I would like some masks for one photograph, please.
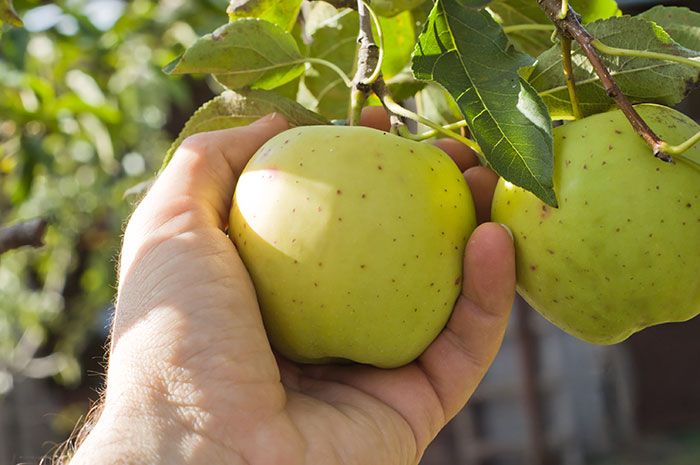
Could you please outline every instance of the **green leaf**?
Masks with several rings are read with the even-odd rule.
[[[532,192],[548,204],[557,205],[552,186],[553,151],[550,119],[545,106],[530,85],[518,76],[517,70],[532,63],[530,58],[513,50],[501,28],[487,12],[475,10],[462,6],[455,0],[440,0],[435,4],[414,52],[412,68],[416,78],[435,81],[443,86],[457,102],[475,138],[492,168],[505,179]]]
[[[178,136],[169,149],[163,163],[163,167],[166,166],[175,151],[185,138],[197,133],[248,125],[258,119],[270,113],[277,112],[284,116],[292,127],[306,125],[320,125],[331,124],[324,117],[308,110],[293,100],[279,96],[275,92],[262,90],[251,90],[236,92],[228,90],[203,105],[191,116]]]
[[[700,13],[696,12],[684,7],[669,7],[658,5],[636,16],[651,21],[652,21],[663,28],[674,40],[684,47],[693,50],[700,50]]]
[[[479,8],[483,7],[487,5],[492,1],[490,0],[461,0],[460,3],[464,6],[471,8]]]
[[[385,80],[395,101],[399,102],[410,98],[414,96],[425,87],[427,83],[423,81],[419,81],[415,79],[409,69],[405,69],[405,70],[389,79]]]
[[[501,25],[506,27],[526,25],[541,25],[552,26],[551,31],[536,31],[524,29],[516,29],[508,32],[508,37],[513,43],[517,49],[534,57],[538,56],[552,46],[551,36],[554,29],[553,24],[535,0],[496,0],[489,5],[489,9],[495,18]],[[582,22],[585,24],[599,19],[603,19],[612,16],[620,16],[621,12],[614,0],[573,0],[569,2],[573,9],[582,16]]]
[[[266,20],[290,32],[296,21],[301,5],[301,0],[231,0],[227,10],[230,20],[233,21],[243,18],[256,18]]]
[[[615,0],[572,0],[570,3],[572,9],[582,16],[582,23],[585,24],[598,20],[623,15]]]
[[[276,25],[264,20],[245,18],[231,22],[200,38],[179,57],[167,65],[162,69],[169,74],[212,73],[220,83],[230,89],[237,89],[249,86],[254,88],[271,89],[282,85],[301,75],[304,70],[303,58],[292,35]]]
[[[404,11],[399,14],[389,18],[385,17],[380,17],[380,24],[383,32],[384,50],[384,56],[382,66],[382,72],[385,79],[389,79],[398,74],[409,64],[415,43],[414,24],[413,16],[410,11]],[[353,12],[355,15],[359,25],[359,17]]]
[[[527,25],[553,25],[544,12],[538,5],[536,1],[528,0],[496,0],[489,5],[489,9],[492,13],[495,20],[505,27]],[[551,31],[516,30],[508,33],[508,38],[518,50],[534,57],[551,47]]]
[[[351,77],[354,72],[354,62],[356,53],[359,18],[357,12],[350,10],[338,10],[323,2],[316,2],[308,14],[306,33],[311,39],[309,50],[310,57],[332,61]],[[312,63],[304,78],[305,89],[309,92],[305,95],[304,103],[333,119],[344,119],[347,115],[350,90],[331,69]],[[404,11],[392,17],[379,17],[384,39],[384,55],[382,67],[383,76],[390,86],[394,77],[400,75],[409,64],[415,41],[413,16],[410,11]],[[411,97],[405,92],[417,88],[415,84],[411,87],[401,86],[402,97]]]
[[[461,120],[463,117],[461,112],[454,99],[440,85],[433,83],[429,83],[416,96],[416,104],[418,109],[418,113],[428,119],[443,126]],[[422,128],[421,131],[430,129],[428,128]]]
[[[664,60],[599,54],[604,63],[624,94],[634,103],[648,102],[671,106],[681,101],[696,85],[700,78],[700,70],[694,67]],[[623,16],[594,22],[587,26],[588,31],[605,45],[622,48],[663,53],[700,60],[700,54],[680,46],[659,26],[645,19]],[[560,48],[556,45],[538,57],[537,64],[530,70],[527,80],[541,95],[553,118],[566,119],[573,117],[562,64]],[[589,115],[609,110],[614,106],[614,101],[608,97],[591,64],[576,44],[573,48],[572,59],[578,96],[583,114]]]
[[[356,12],[349,10],[339,11],[324,2],[315,2],[307,19],[306,34],[311,40],[309,51],[310,57],[332,61],[349,76],[353,75],[359,21]],[[332,119],[344,119],[347,115],[350,90],[339,76],[330,69],[324,66],[312,64],[303,77],[304,88],[307,92],[302,97],[302,103]]]
[[[23,23],[21,19],[17,14],[13,6],[13,0],[0,0],[0,34],[2,27],[2,22],[6,22],[11,25],[18,27],[22,27]]]

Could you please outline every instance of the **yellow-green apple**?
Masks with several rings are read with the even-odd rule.
[[[700,145],[693,146],[671,164],[654,157],[650,148],[635,132],[621,111],[615,110],[568,123],[554,130],[554,188],[560,207],[551,209],[530,193],[500,179],[492,204],[492,220],[508,225],[515,235],[518,291],[543,316],[562,329],[583,340],[600,344],[615,343],[646,327],[664,322],[685,321],[700,313]],[[700,126],[678,111],[658,105],[644,104],[636,107],[641,116],[661,138],[673,144],[679,144],[700,130]]]
[[[447,155],[435,147],[366,127],[313,126],[290,129],[268,141],[250,160],[236,186],[228,231],[249,271],[257,293],[267,334],[273,347],[291,360],[308,363],[352,361],[390,368],[406,364],[419,356],[446,324],[461,288],[464,245],[476,225],[472,198],[461,171]]]

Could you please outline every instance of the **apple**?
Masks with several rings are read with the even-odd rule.
[[[492,205],[492,220],[509,225],[515,236],[518,291],[530,305],[558,327],[585,341],[600,344],[616,343],[649,326],[666,322],[685,321],[700,313],[700,145],[693,146],[671,164],[654,157],[650,148],[635,132],[621,111],[617,110],[574,121],[554,129],[554,161],[553,180],[559,208],[550,208],[530,193],[501,179],[496,189]],[[678,144],[700,131],[700,126],[678,111],[658,105],[644,104],[636,107],[641,116],[660,137],[672,144]]]
[[[476,224],[472,198],[461,171],[448,156],[436,147],[365,127],[311,126],[290,129],[269,140],[250,160],[236,185],[228,232],[250,274],[256,290],[266,331],[273,347],[288,359],[305,363],[358,362],[388,368],[404,365],[419,356],[446,324],[461,289],[464,247]]]

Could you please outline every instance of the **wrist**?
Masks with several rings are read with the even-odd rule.
[[[144,412],[138,412],[124,406],[105,405],[96,421],[86,426],[88,431],[83,442],[79,446],[68,465],[85,465],[98,463],[105,464],[127,464],[132,465],[166,463],[184,463],[182,460],[173,456],[183,435],[182,431],[173,424],[168,425],[168,421],[164,419],[159,421],[153,416]],[[167,444],[172,441],[172,446]]]
[[[134,465],[218,463],[210,457],[216,454],[218,448],[213,446],[201,435],[188,426],[188,421],[171,406],[155,401],[142,393],[138,396],[120,396],[121,400],[106,403],[97,419],[92,426],[88,425],[89,431],[71,459],[69,465],[117,464]],[[238,463],[230,458],[226,463]]]

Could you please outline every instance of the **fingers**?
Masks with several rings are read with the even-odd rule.
[[[489,168],[481,166],[475,166],[466,170],[464,175],[471,192],[476,212],[477,224],[481,224],[490,220],[491,206],[493,196],[498,180],[498,175]]]
[[[271,114],[247,126],[196,134],[187,138],[176,151],[170,163],[160,176],[147,196],[152,212],[154,207],[164,207],[171,203],[173,197],[182,196],[192,198],[192,207],[208,209],[210,213],[225,223],[237,178],[252,155],[269,139],[289,127],[286,121],[280,114]]]
[[[444,151],[453,159],[464,175],[470,189],[473,199],[476,211],[477,223],[481,224],[490,220],[490,215],[491,203],[498,179],[498,175],[489,168],[481,166],[478,158],[476,154],[473,150],[457,140],[448,138],[444,138],[436,141],[434,145]]]
[[[272,114],[248,126],[197,134],[186,139],[177,150],[172,159],[133,214],[126,231],[121,259],[121,273],[127,271],[135,259],[139,249],[149,236],[152,245],[170,237],[199,228],[211,226],[225,230],[236,181],[250,157],[270,138],[288,128],[288,123],[281,115]]]
[[[452,418],[463,406],[482,378],[500,347],[515,293],[515,269],[513,240],[507,230],[499,224],[486,223],[476,229],[469,240],[465,252],[462,294],[458,299],[451,317],[445,329],[418,360],[442,404],[447,419]]]
[[[460,141],[450,138],[442,138],[434,142],[433,145],[439,148],[448,154],[455,162],[461,171],[463,172],[472,167],[479,166],[479,161],[474,151]]]
[[[387,132],[390,130],[391,126],[386,110],[381,106],[370,106],[363,108],[360,119],[360,125],[377,129]]]

